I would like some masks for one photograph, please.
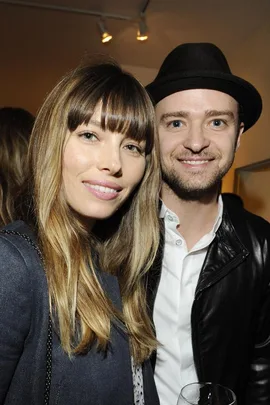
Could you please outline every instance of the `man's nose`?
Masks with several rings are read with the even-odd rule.
[[[191,125],[188,132],[184,142],[184,147],[190,150],[195,153],[199,153],[200,152],[209,146],[210,142],[207,136],[206,135],[204,130],[201,125]]]

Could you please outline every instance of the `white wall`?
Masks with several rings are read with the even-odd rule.
[[[133,74],[141,83],[145,86],[151,82],[156,76],[157,75],[158,69],[154,69],[146,68],[141,66],[137,66],[123,65],[122,67],[126,70]]]
[[[241,145],[237,152],[234,167],[239,167],[270,158],[270,44],[270,24],[263,26],[255,32],[248,36],[246,40],[242,45],[240,49],[234,49],[228,58],[233,73],[240,76],[249,81],[255,86],[262,96],[263,102],[263,111],[261,117],[254,127],[242,136]],[[234,174],[232,169],[224,180],[223,191],[232,191],[233,187],[233,180]]]

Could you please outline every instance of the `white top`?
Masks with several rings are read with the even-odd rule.
[[[211,232],[202,237],[190,251],[187,250],[186,242],[176,228],[180,222],[177,216],[162,203],[160,217],[164,218],[165,232],[165,242],[161,276],[154,307],[154,322],[158,341],[162,344],[157,351],[157,358],[155,370],[155,380],[161,405],[176,405],[181,388],[186,384],[198,381],[194,363],[191,336],[191,310],[200,272],[208,249],[222,220],[223,206],[221,195],[218,202],[219,206],[216,220]]]
[[[144,394],[143,379],[142,366],[140,365],[136,365],[134,362],[133,357],[131,357],[132,371],[133,380],[134,400],[134,405],[144,405],[145,403],[144,398]]]

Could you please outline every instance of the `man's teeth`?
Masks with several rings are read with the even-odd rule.
[[[193,160],[185,160],[182,162],[189,164],[196,165],[203,164],[208,162],[208,160],[200,160],[202,161],[196,160],[197,161]]]
[[[118,191],[116,190],[111,188],[98,185],[94,185],[90,184],[89,187],[97,190],[104,193],[115,193]]]

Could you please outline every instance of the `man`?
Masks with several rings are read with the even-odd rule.
[[[147,88],[155,104],[160,143],[163,179],[160,216],[165,230],[160,253],[149,279],[149,305],[152,310],[158,340],[162,344],[158,347],[155,368],[155,378],[162,405],[176,405],[181,386],[196,381],[210,381],[230,387],[236,394],[239,405],[270,405],[270,225],[262,219],[244,210],[241,205],[220,196],[221,180],[230,168],[243,133],[256,123],[261,113],[262,103],[260,95],[251,84],[232,74],[224,55],[215,45],[207,43],[190,43],[180,45],[167,56],[156,78]]]

